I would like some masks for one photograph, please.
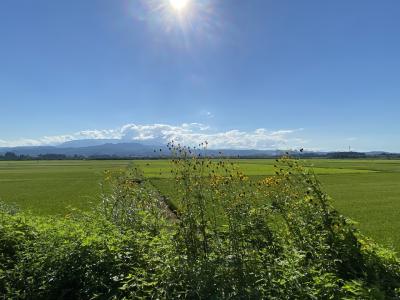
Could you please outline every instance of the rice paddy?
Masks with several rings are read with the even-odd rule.
[[[159,190],[174,201],[174,186],[170,171],[171,163],[167,160],[137,160],[133,161],[119,160],[109,160],[107,161],[32,161],[0,162],[0,198],[3,202],[14,204],[23,210],[28,210],[35,214],[44,215],[66,215],[70,208],[87,210],[98,204],[101,192],[101,183],[105,170],[124,168],[131,164],[142,169],[146,177],[150,179]],[[358,223],[358,227],[366,234],[387,246],[400,250],[400,237],[398,233],[400,229],[400,160],[343,160],[311,159],[303,161],[305,165],[312,167],[320,180],[325,190],[332,198],[333,205],[341,212]],[[232,161],[238,164],[243,172],[253,180],[274,174],[275,159],[242,159]]]

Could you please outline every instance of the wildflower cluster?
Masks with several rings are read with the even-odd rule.
[[[351,293],[343,287],[350,283],[345,280],[360,280],[364,283],[362,251],[358,233],[347,219],[334,210],[312,171],[304,169],[299,161],[293,160],[286,156],[276,162],[276,174],[256,182],[251,180],[241,172],[235,164],[224,158],[207,157],[207,143],[200,144],[198,148],[182,147],[171,142],[168,147],[175,155],[173,162],[177,194],[180,210],[180,221],[175,240],[177,252],[181,256],[179,277],[180,283],[184,282],[188,289],[190,296],[233,298],[237,297],[282,299],[290,295],[296,298],[350,297]],[[386,290],[393,294],[397,284]],[[354,293],[369,289],[365,285]],[[370,288],[370,294],[378,291]]]

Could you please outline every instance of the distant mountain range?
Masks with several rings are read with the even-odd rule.
[[[107,156],[130,157],[151,157],[160,156],[159,151],[160,147],[155,148],[154,146],[144,145],[140,143],[99,143],[96,141],[92,144],[88,142],[73,141],[57,146],[30,146],[24,147],[0,148],[0,154],[4,154],[7,152],[12,152],[18,155],[23,155],[36,156],[48,154],[56,154],[70,156],[83,156],[87,157],[94,156]],[[161,147],[162,150],[167,151],[166,147]],[[156,148],[158,152],[153,152]]]
[[[67,142],[57,146],[34,146],[12,147],[0,147],[0,156],[8,152],[12,152],[18,155],[23,155],[36,156],[50,154],[64,155],[70,157],[74,156],[93,157],[123,157],[142,158],[146,157],[153,158],[170,155],[168,148],[162,145],[152,145],[147,143],[127,142],[116,139],[88,139],[84,140],[75,140]],[[233,157],[237,156],[246,157],[274,157],[284,155],[286,150],[251,150],[219,149],[217,150],[207,150],[207,155],[214,156],[219,156],[221,155]],[[357,156],[368,156],[391,155],[382,151],[375,151],[366,153],[348,152],[335,152],[335,156],[347,155],[350,153],[357,153]],[[306,156],[329,156],[329,152],[295,151],[290,151],[291,154]]]

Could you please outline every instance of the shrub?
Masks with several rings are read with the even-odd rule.
[[[163,199],[137,168],[107,173],[101,205],[90,213],[74,212],[65,217],[39,217],[4,207],[0,208],[0,294],[5,299],[146,299],[150,298],[217,299],[243,298],[292,299],[395,299],[400,297],[400,262],[394,253],[379,246],[358,232],[350,221],[335,210],[312,172],[303,168],[298,161],[283,158],[277,162],[277,174],[257,182],[250,181],[235,165],[225,160],[205,158],[202,151],[170,144],[170,148],[175,155],[173,163],[179,207],[176,216],[169,210]]]

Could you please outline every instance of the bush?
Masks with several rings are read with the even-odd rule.
[[[39,217],[4,207],[0,208],[0,294],[5,299],[125,299],[151,298],[216,299],[240,298],[295,299],[396,299],[400,297],[400,262],[394,253],[377,245],[357,231],[349,220],[342,216],[330,205],[328,196],[323,192],[316,177],[296,161],[286,158],[277,161],[277,174],[254,183],[228,161],[203,158],[198,150],[169,145],[176,156],[173,162],[179,208],[175,216],[168,208],[162,198],[137,169],[106,173],[102,204],[91,213],[72,212],[65,218]]]

